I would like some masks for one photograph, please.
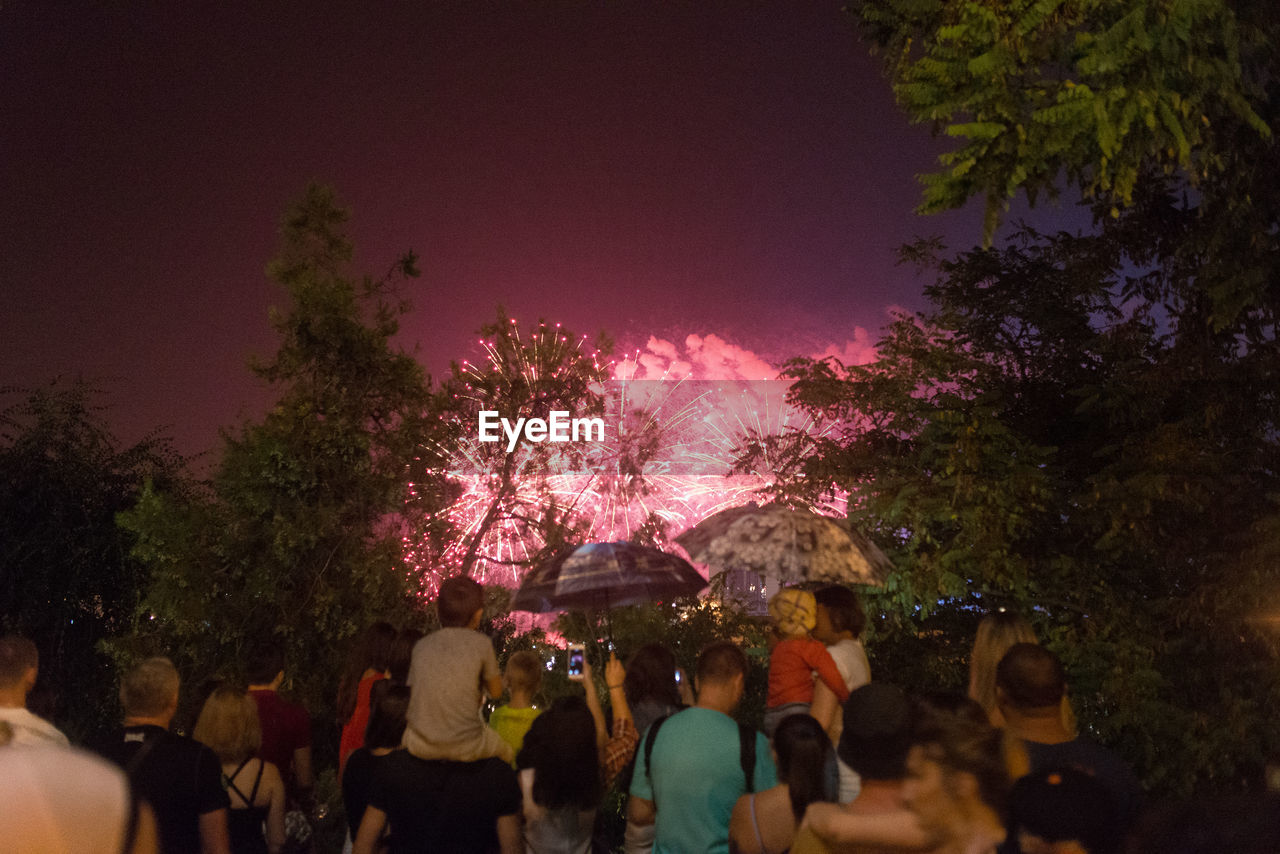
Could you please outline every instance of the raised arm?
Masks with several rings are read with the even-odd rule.
[[[595,728],[597,749],[602,750],[608,739],[607,726],[594,681],[592,669],[588,661],[584,660],[583,665],[583,681],[586,702],[592,716]]]
[[[625,667],[611,651],[609,660],[606,664],[605,679],[609,693],[613,714],[613,718],[615,722],[622,720],[633,721],[625,693],[624,686],[626,675]]]
[[[621,662],[611,653],[605,670],[606,684],[609,690],[613,715],[612,734],[602,749],[602,764],[604,772],[604,784],[607,789],[634,756],[639,738],[626,697],[624,687],[626,672]]]

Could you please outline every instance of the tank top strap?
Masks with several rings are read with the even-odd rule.
[[[230,775],[224,774],[222,776],[224,788],[235,792],[249,807],[253,807],[252,797],[247,798],[239,787],[235,784],[235,779],[253,757],[248,757],[240,763]],[[256,797],[257,785],[257,781],[255,781],[252,794]],[[259,773],[259,779],[261,775],[261,767]]]
[[[763,840],[758,821],[756,811],[756,794],[752,792],[749,796],[749,801],[750,815],[753,828],[761,854],[767,854],[767,849]]]
[[[259,766],[257,774],[250,793],[250,796],[247,801],[247,805],[252,808],[254,804],[264,772],[266,764],[264,760],[259,759]]]

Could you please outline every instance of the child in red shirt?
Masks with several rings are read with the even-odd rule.
[[[836,665],[824,644],[809,635],[816,623],[817,604],[813,593],[797,589],[783,589],[770,600],[769,609],[775,642],[770,657],[768,692],[764,722],[764,733],[771,738],[779,722],[788,715],[800,713],[808,714],[813,700],[815,674],[831,689],[841,704],[847,699],[849,693]],[[821,722],[825,728],[829,722]]]

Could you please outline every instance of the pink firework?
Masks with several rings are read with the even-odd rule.
[[[523,444],[508,453],[465,440],[450,449],[449,477],[459,497],[447,511],[448,538],[436,548],[431,537],[407,538],[406,549],[411,567],[429,593],[439,578],[458,571],[471,540],[477,537],[493,507],[497,465],[510,467],[514,491],[503,501],[502,520],[485,528],[478,541],[479,560],[471,573],[483,583],[517,587],[523,570],[545,545],[544,530],[537,523],[550,515],[577,542],[628,539],[643,527],[663,547],[677,549],[670,539],[712,513],[753,500],[768,500],[779,477],[776,471],[734,472],[734,465],[748,439],[787,434],[822,435],[831,430],[785,402],[786,383],[772,379],[698,379],[696,366],[661,366],[641,352],[603,366],[598,353],[584,351],[585,339],[573,339],[545,326],[523,341],[513,320],[511,340],[521,343],[517,349],[482,340],[485,365],[462,364],[463,395],[487,389],[496,375],[533,388],[539,382],[558,379],[572,361],[587,359],[602,379],[591,388],[603,404],[604,440],[574,450]],[[834,494],[814,509],[843,516],[847,496]]]

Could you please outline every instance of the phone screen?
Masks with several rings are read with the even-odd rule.
[[[568,651],[568,673],[570,677],[579,676],[583,675],[584,647],[570,647]]]

